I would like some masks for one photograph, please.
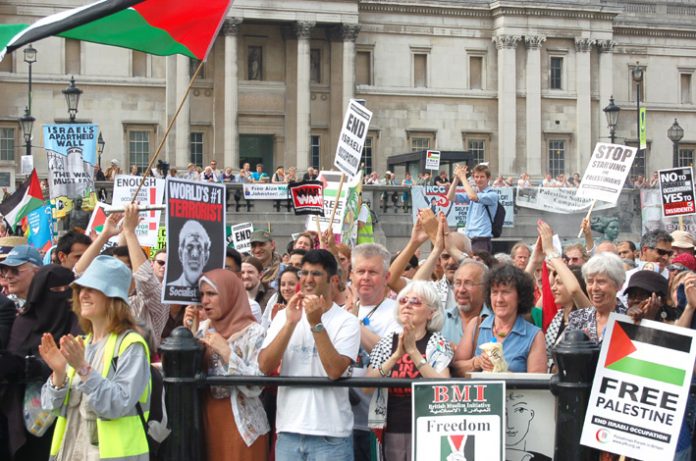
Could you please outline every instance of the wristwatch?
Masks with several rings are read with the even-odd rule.
[[[80,377],[84,377],[88,375],[91,370],[91,368],[88,364],[81,367],[76,371],[77,373]]]
[[[554,251],[548,253],[545,259],[547,262],[555,258],[560,258],[561,256],[558,252]]]
[[[324,326],[321,322],[311,327],[311,331],[314,333],[320,333],[325,331],[325,327]]]

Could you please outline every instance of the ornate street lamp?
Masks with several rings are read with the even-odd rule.
[[[80,97],[83,92],[82,90],[75,86],[74,76],[72,76],[70,81],[70,85],[65,89],[61,91],[65,96],[68,107],[70,122],[75,122],[75,117],[78,111],[78,106]]]
[[[97,145],[98,165],[101,170],[101,157],[104,150],[105,145],[105,141],[102,135],[101,130],[98,137]]]
[[[615,142],[615,129],[617,125],[618,121],[619,114],[621,110],[620,106],[615,105],[613,95],[611,95],[609,104],[603,109],[605,114],[607,121],[608,126],[610,130],[610,135],[611,143],[614,144]]]
[[[32,99],[32,66],[37,60],[37,51],[31,44],[23,49],[24,58],[24,62],[28,64],[28,104],[27,109],[29,113],[31,113]]]
[[[26,148],[26,155],[31,155],[31,145],[33,125],[36,119],[30,114],[28,107],[25,110],[25,115],[19,118],[19,122],[21,127]]]
[[[641,149],[640,146],[640,102],[641,86],[643,81],[644,73],[638,61],[632,71],[632,78],[636,85],[636,102],[637,112],[636,116],[637,124],[638,150],[639,153]]]
[[[673,167],[678,167],[679,159],[678,160],[679,152],[679,141],[683,138],[684,134],[684,130],[678,123],[676,117],[674,122],[667,132],[668,138],[672,141],[673,145]]]

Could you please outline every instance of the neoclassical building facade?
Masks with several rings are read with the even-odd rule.
[[[184,101],[160,156],[181,169],[191,162],[204,165],[214,158],[221,165],[238,168],[241,161],[262,162],[268,171],[279,165],[330,168],[348,98],[361,98],[374,114],[367,137],[364,159],[368,170],[385,171],[388,156],[429,148],[447,151],[465,151],[490,164],[494,172],[506,175],[583,172],[596,141],[609,141],[610,133],[603,110],[612,97],[621,110],[614,132],[617,142],[637,145],[637,96],[647,111],[647,148],[633,166],[635,175],[672,166],[673,145],[666,133],[676,118],[685,132],[678,151],[681,164],[691,164],[696,148],[696,20],[696,1],[613,1],[595,0],[557,1],[356,0],[235,0],[188,98],[183,97],[197,63],[183,56],[165,57],[53,37],[33,44],[39,53],[32,70],[31,114],[37,119],[33,139],[33,153],[39,172],[46,172],[40,124],[68,121],[67,110],[62,93],[72,75],[83,92],[76,121],[100,124],[106,144],[102,164],[116,158],[124,165],[143,165],[152,157],[180,103]],[[20,49],[0,63],[0,168],[17,168],[25,148],[18,120],[28,103],[28,68]],[[1,23],[31,22],[60,10],[54,3],[41,0],[22,2],[9,0],[0,5]],[[640,86],[632,79],[635,69],[643,71]],[[60,6],[67,8],[83,3],[71,0]]]

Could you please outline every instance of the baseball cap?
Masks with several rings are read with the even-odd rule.
[[[271,236],[270,232],[263,230],[256,230],[251,233],[250,243],[263,243],[270,242],[273,240]]]
[[[637,270],[631,277],[626,288],[623,293],[625,296],[633,288],[639,288],[650,292],[654,292],[663,297],[667,295],[668,289],[668,283],[667,279],[657,272],[650,270]]]
[[[16,246],[8,253],[4,261],[0,262],[0,265],[14,267],[19,266],[25,263],[32,263],[38,266],[42,266],[43,262],[39,252],[32,246],[24,244]]]
[[[686,231],[676,230],[671,233],[672,238],[674,239],[672,243],[673,247],[690,249],[694,248],[694,238],[690,233]]]
[[[666,267],[669,269],[678,269],[678,267],[670,267],[676,264],[681,264],[685,268],[691,271],[696,271],[696,257],[690,254],[686,253],[682,253],[677,255],[673,257],[669,266]]]
[[[132,271],[122,262],[113,256],[100,255],[96,257],[81,276],[72,283],[76,285],[97,290],[111,298],[119,298],[128,303],[128,295],[131,282]]]

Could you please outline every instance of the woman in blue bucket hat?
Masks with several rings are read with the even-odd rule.
[[[142,336],[134,331],[135,323],[128,306],[128,292],[131,281],[131,271],[117,258],[98,255],[79,279],[73,283],[73,307],[82,328],[87,334],[85,338],[68,335],[61,338],[59,347],[50,335],[43,335],[39,352],[53,372],[42,389],[41,400],[43,408],[57,413],[57,422],[51,447],[50,460],[69,460],[74,459],[95,460],[114,458],[126,460],[145,461],[149,459],[148,443],[142,421],[148,419],[151,389],[148,346]]]

